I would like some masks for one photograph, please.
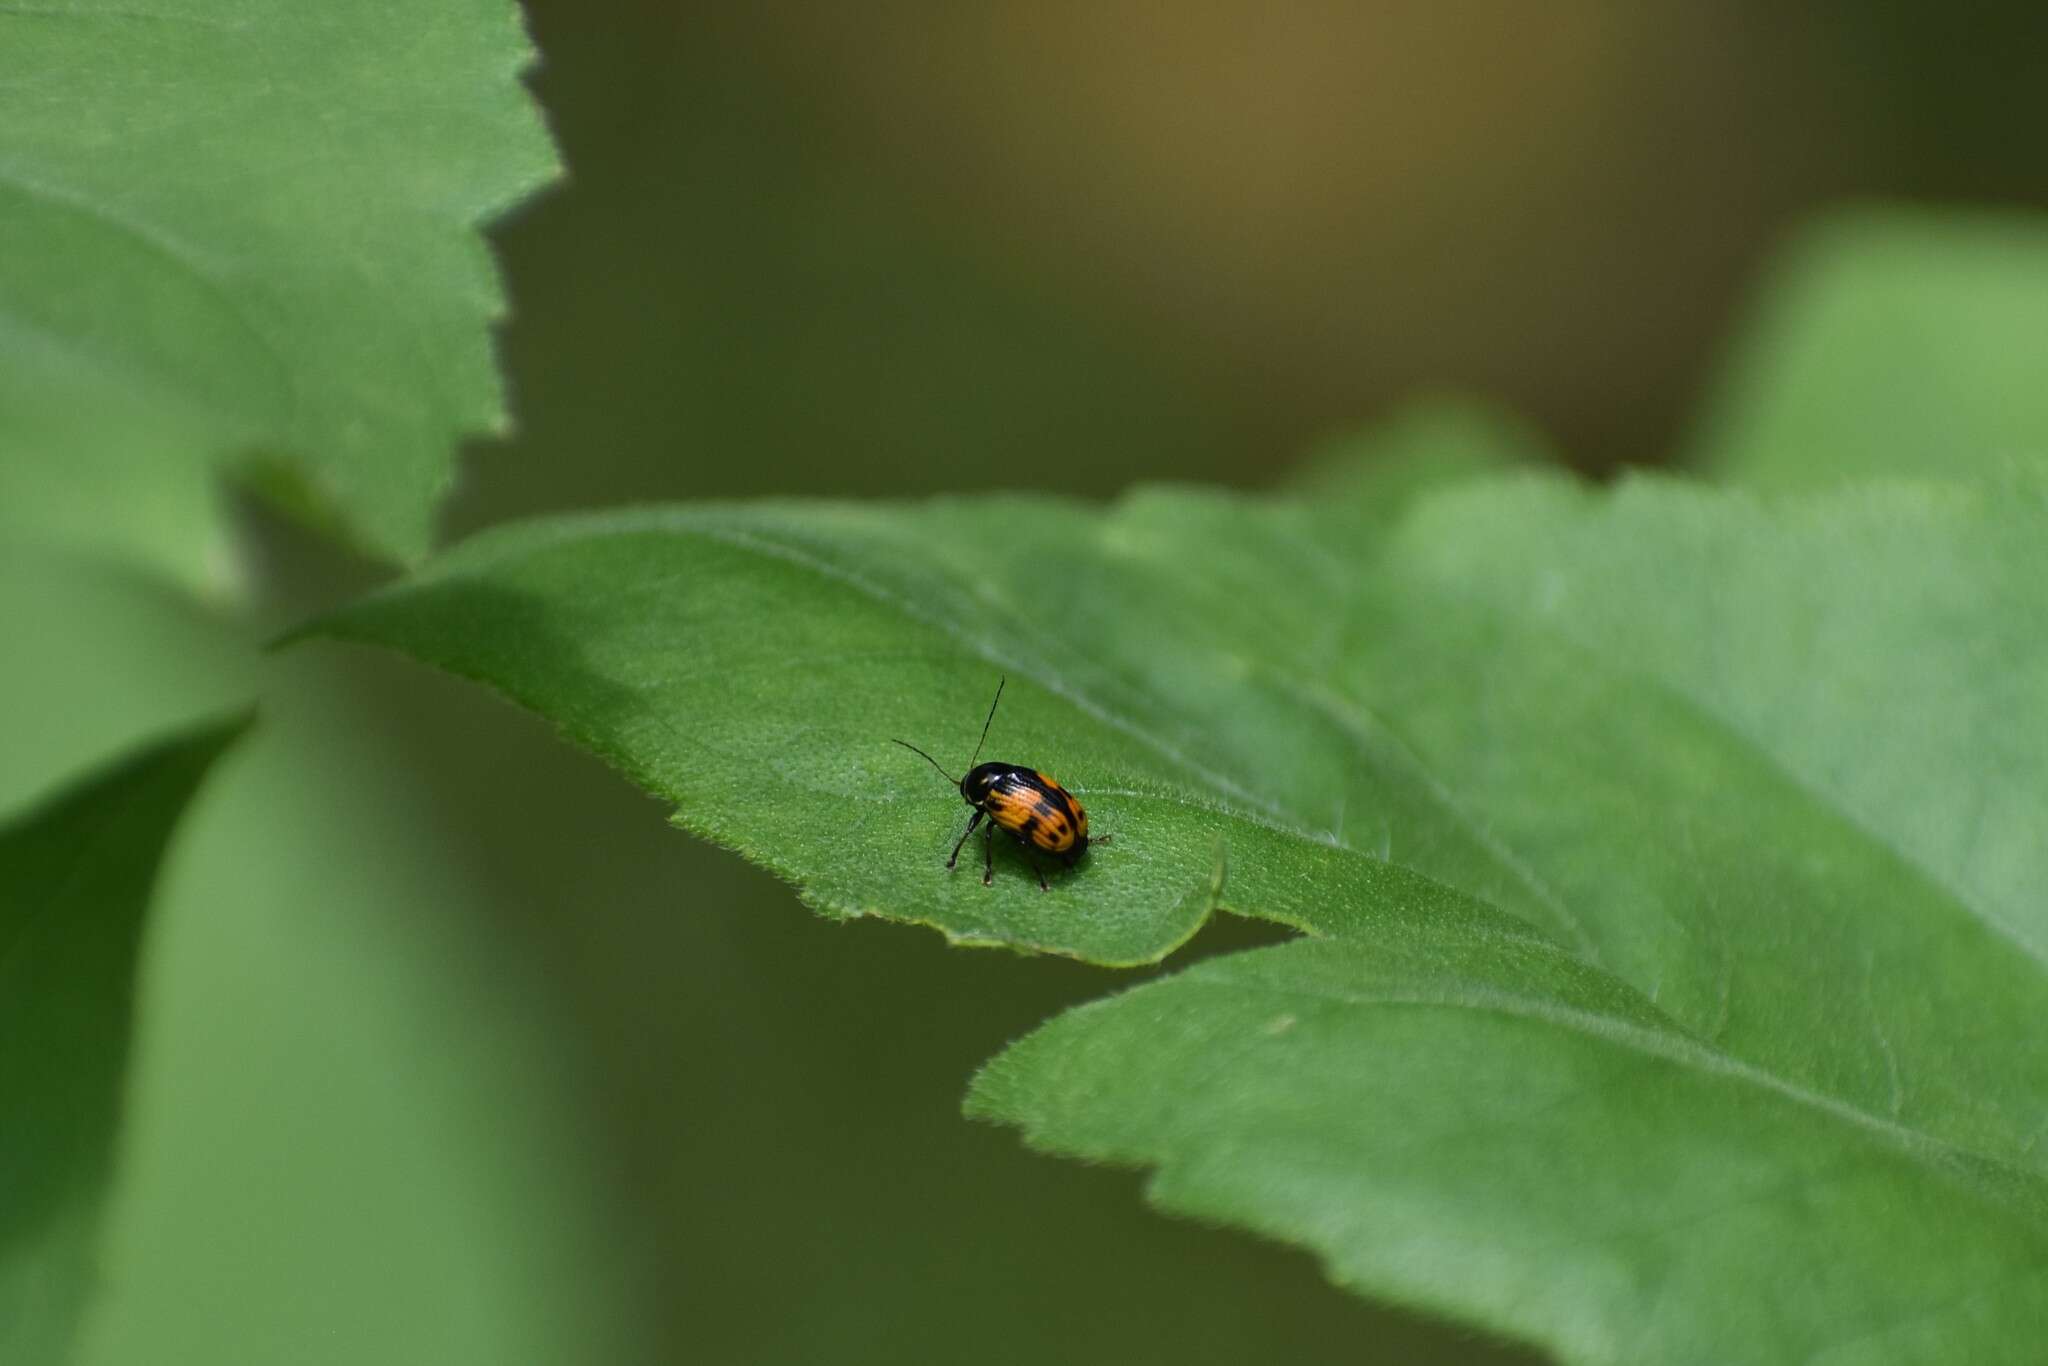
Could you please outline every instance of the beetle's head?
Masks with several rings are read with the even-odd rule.
[[[992,762],[973,767],[961,780],[959,786],[964,801],[969,805],[979,807],[985,803],[988,796],[1008,766]]]

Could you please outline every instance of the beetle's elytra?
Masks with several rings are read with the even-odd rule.
[[[974,813],[946,863],[948,869],[955,867],[960,850],[978,827],[984,830],[984,886],[993,884],[992,835],[999,828],[1017,841],[1037,876],[1041,891],[1049,889],[1036,854],[1043,853],[1072,868],[1092,845],[1108,843],[1111,836],[1089,836],[1087,815],[1081,804],[1052,777],[1038,770],[1003,762],[976,763],[1006,683],[1001,679],[967,774],[957,781],[927,753],[903,740],[893,741],[922,756],[949,781],[955,781],[962,796]]]

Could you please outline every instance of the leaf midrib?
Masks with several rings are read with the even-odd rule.
[[[147,253],[198,285],[251,339],[278,376],[288,376],[292,371],[278,343],[255,321],[243,299],[248,290],[231,288],[199,261],[197,252],[171,235],[131,219],[87,197],[33,180],[13,167],[0,162],[0,189],[12,189],[31,204],[41,204],[58,212],[78,215],[104,226],[145,249]],[[158,382],[181,393],[190,387],[175,376],[158,378]]]
[[[854,570],[819,557],[813,551],[747,530],[665,521],[660,529],[680,534],[691,534],[798,566],[845,585],[917,623],[942,632],[985,661],[1006,671],[1021,674],[1097,721],[1134,738],[1170,762],[1262,810],[1266,817],[1304,840],[1357,853],[1363,852],[1339,841],[1335,845],[1305,827],[1293,813],[1258,790],[1191,757],[1165,739],[1103,706],[1081,689],[1047,669],[1008,661],[954,620],[924,611],[919,605]]]
[[[1438,1008],[1495,1014],[1570,1033],[1681,1067],[1735,1081],[1862,1130],[1936,1175],[1967,1183],[1974,1194],[1994,1208],[2014,1208],[2034,1230],[2048,1236],[2048,1184],[2034,1173],[2005,1160],[1878,1115],[1731,1055],[1695,1037],[1644,1001],[1647,1012],[1667,1026],[1656,1030],[1615,1016],[1501,989],[1347,991],[1303,983],[1283,983],[1199,970],[1175,980],[1215,990],[1252,993],[1359,1008],[1390,1007]],[[2034,1197],[2030,1205],[2014,1206],[2007,1192],[1987,1187],[1979,1172],[1991,1167]],[[1112,1004],[1112,999],[1079,1008],[1085,1010]],[[1147,984],[1136,991],[1161,989],[1160,984]],[[1634,996],[1633,989],[1608,976]]]

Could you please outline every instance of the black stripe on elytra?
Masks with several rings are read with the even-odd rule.
[[[1020,771],[1010,780],[1021,795],[1026,793],[1037,802],[1046,804],[1063,811],[1070,807],[1072,799],[1063,789],[1046,781],[1034,772]]]

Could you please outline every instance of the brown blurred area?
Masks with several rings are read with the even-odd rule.
[[[2048,26],[2039,9],[1945,17],[1933,7],[1559,3],[1100,5],[1065,3],[896,6],[884,19],[811,5],[755,8],[742,38],[764,63],[826,98],[850,145],[956,231],[1073,296],[1103,300],[1191,373],[1236,397],[1273,455],[1294,451],[1317,430],[1353,424],[1416,388],[1468,388],[1530,413],[1586,465],[1657,462],[1765,253],[1807,211],[1859,194],[2048,201],[2047,164],[2012,164],[2014,134],[2042,136]],[[1915,75],[1954,61],[1953,84]]]
[[[1231,395],[1275,457],[1418,388],[1452,386],[1495,396],[1535,416],[1591,464],[1653,459],[1668,444],[1673,414],[1770,238],[1803,207],[1867,185],[1878,137],[1863,73],[1830,50],[1825,22],[1764,6],[1456,3],[1408,6],[1203,4],[1169,7],[1069,3],[898,7],[886,17],[787,5],[754,11],[738,36],[777,75],[820,94],[849,148],[989,256],[1042,276],[1051,291],[1098,301],[1201,382]]]
[[[1467,390],[1520,410],[1584,469],[1660,461],[1673,447],[1772,247],[1815,210],[1855,197],[2048,205],[2048,155],[2036,100],[2048,83],[2048,12],[2028,4],[1980,7],[1965,18],[1928,5],[1652,6],[1589,0],[1537,7],[1464,0],[1432,5],[762,4],[740,7],[544,3],[531,16],[545,62],[537,77],[575,178],[504,233],[519,319],[507,343],[529,438],[475,467],[516,510],[618,494],[861,492],[1022,484],[1099,493],[1146,476],[1261,483],[1312,439],[1371,418],[1416,391]],[[553,457],[572,429],[583,436],[576,479],[521,475],[516,456]],[[458,523],[497,512],[488,496],[466,506]]]

